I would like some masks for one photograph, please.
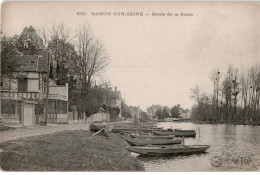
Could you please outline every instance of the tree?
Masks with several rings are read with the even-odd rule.
[[[196,106],[193,106],[192,113],[193,120],[194,119],[198,119],[203,120],[205,121],[209,119],[212,120],[212,105],[211,103],[212,101],[211,96],[202,91],[197,85],[194,89],[191,89],[192,94],[191,97],[191,98],[195,99],[196,103],[197,103]],[[195,111],[196,115],[194,117],[194,113]],[[211,117],[209,117],[210,115]]]
[[[246,119],[246,111],[248,92],[249,82],[247,78],[247,75],[243,72],[241,75],[240,81],[241,85],[241,108],[243,108],[242,116],[242,120],[245,121]]]
[[[200,104],[200,100],[201,90],[198,86],[195,86],[195,88],[191,89],[191,94],[192,92],[191,97],[192,98],[196,101],[198,105]]]
[[[43,28],[38,30],[38,31],[43,39],[45,47],[51,55],[51,70],[53,71],[53,75],[55,75],[56,76],[52,78],[58,83],[56,84],[63,84],[67,82],[69,82],[71,86],[76,86],[77,83],[76,78],[77,72],[79,67],[77,62],[78,56],[74,46],[71,42],[71,40],[75,37],[71,37],[70,30],[71,32],[70,28],[67,27],[62,23],[57,25],[52,25],[52,27],[48,29],[48,28],[43,27]]]
[[[218,120],[219,116],[219,94],[220,96],[219,92],[220,88],[219,90],[219,84],[221,75],[219,70],[217,69],[216,69],[211,72],[211,74],[210,79],[212,80],[214,85],[214,89],[213,93],[212,102],[214,113],[216,120]]]
[[[249,86],[250,84],[248,91],[248,108],[249,108],[251,112],[250,119],[258,121],[259,117],[259,107],[260,89],[260,65],[258,64],[259,65],[252,66],[248,72]]]
[[[37,33],[35,29],[31,26],[27,27],[25,27],[21,33],[18,39],[17,43],[17,47],[19,51],[25,55],[35,55],[39,54],[39,51],[42,51],[44,48],[43,41]]]
[[[78,78],[82,86],[82,88],[87,88],[91,87],[92,80],[102,72],[103,72],[106,67],[108,64],[108,58],[105,52],[105,50],[101,42],[95,39],[91,33],[89,28],[85,24],[78,32],[77,36],[78,40],[77,42],[78,54],[77,64],[79,65],[78,74]]]
[[[143,122],[149,121],[149,117],[146,112],[142,111],[141,110],[140,116],[141,114],[140,121]]]
[[[179,104],[174,106],[173,106],[171,110],[171,116],[174,118],[180,118],[180,112],[181,108]]]
[[[16,45],[18,38],[18,36],[10,37],[4,36],[6,35],[1,34],[1,77],[12,77],[15,70],[18,65],[17,64],[15,59],[14,58],[15,54],[16,55],[22,54],[17,50]]]
[[[191,97],[194,98],[197,104],[193,106],[191,114],[192,120],[213,120],[217,113],[217,119],[219,118],[227,121],[236,123],[241,121],[245,122],[250,121],[254,121],[258,122],[260,110],[259,111],[260,99],[260,65],[258,64],[253,66],[248,70],[246,72],[242,72],[239,77],[238,69],[230,65],[227,70],[224,78],[222,82],[218,82],[221,76],[218,70],[214,70],[212,74],[211,73],[211,78],[214,82],[214,88],[213,95],[207,94],[201,91],[197,86],[193,89],[191,89],[192,94]],[[218,87],[218,83],[222,83],[219,89]]]
[[[170,114],[170,110],[169,107],[165,106],[164,105],[163,112],[164,118],[166,118],[170,117],[169,112]]]
[[[131,119],[133,116],[131,112],[129,107],[125,104],[122,104],[121,107],[122,113],[121,111],[122,116],[126,118],[127,119]]]
[[[164,119],[163,111],[160,109],[159,108],[156,112],[156,115],[158,119]]]
[[[57,84],[63,84],[70,81],[70,77],[74,77],[75,73],[76,75],[77,67],[77,63],[74,61],[77,59],[77,55],[73,45],[68,42],[63,41],[65,40],[60,39],[57,39],[50,41],[48,45],[48,48],[51,53],[53,59],[51,64],[53,69],[51,70],[55,72],[56,73],[53,74],[57,76],[53,78],[56,80]]]
[[[228,68],[225,79],[222,83],[222,92],[225,98],[226,112],[226,118],[231,120],[235,120],[236,116],[237,98],[238,95],[240,91],[238,80],[238,70],[233,68],[233,67],[231,64]],[[232,103],[233,101],[233,105]]]
[[[154,106],[151,106],[147,107],[147,113],[150,117],[154,117],[156,113],[156,108]]]

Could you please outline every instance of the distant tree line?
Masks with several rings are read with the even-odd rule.
[[[145,121],[149,121],[149,117],[146,112],[142,110],[137,106],[130,106],[126,105],[123,101],[121,107],[122,111],[121,115],[127,119],[138,119],[138,120],[143,122]]]
[[[179,103],[171,108],[167,106],[155,105],[149,106],[147,109],[147,115],[151,117],[152,118],[157,118],[163,120],[161,119],[170,118],[179,118],[181,117],[181,113],[185,113],[189,111],[187,108],[186,110],[181,107]]]
[[[213,89],[214,89],[212,94],[207,94],[197,86],[191,90],[191,97],[195,100],[196,104],[192,107],[191,116],[192,120],[205,121],[219,122],[240,123],[242,124],[246,122],[259,122],[260,120],[259,97],[260,99],[260,64],[256,64],[246,71],[242,72],[230,65],[227,70],[223,73],[218,70],[213,70],[210,77],[213,83]]]

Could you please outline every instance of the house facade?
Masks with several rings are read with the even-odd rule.
[[[109,122],[110,120],[110,115],[106,110],[106,105],[102,105],[98,110],[97,113],[90,115],[87,119],[87,123],[92,123],[97,121],[100,122]]]
[[[47,72],[50,67],[47,62],[47,57],[43,55],[26,55],[24,56],[16,56],[15,58],[18,66],[13,74],[12,78],[2,77],[1,82],[1,117],[4,124],[18,124],[24,126],[31,126],[36,124],[40,124],[45,118],[46,101],[47,93]],[[68,84],[58,86],[52,78],[49,78],[48,112],[47,117],[47,123],[67,123],[68,96]]]
[[[182,109],[181,111],[180,109],[180,117],[184,119],[189,119],[190,117],[190,115],[191,113],[189,109],[184,110],[186,109]]]
[[[121,119],[122,117],[121,113],[122,109],[122,99],[120,91],[119,92],[115,86],[114,92],[111,87],[110,89],[109,87],[108,94],[108,106],[113,109],[114,107],[114,109],[117,108],[119,109],[119,113],[117,117],[117,119]]]

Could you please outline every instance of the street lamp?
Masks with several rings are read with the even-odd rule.
[[[45,110],[46,108],[45,115],[45,125],[47,125],[48,111],[48,103],[49,89],[49,70],[50,58],[50,54],[48,50],[47,53],[47,66],[48,64],[47,69],[47,83],[46,81],[47,85],[46,100],[46,107]]]

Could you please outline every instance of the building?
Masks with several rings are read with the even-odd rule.
[[[121,111],[122,113],[122,101],[121,92],[117,90],[117,87],[114,88],[114,90],[110,87],[106,86],[105,88],[99,87],[94,87],[100,92],[98,93],[103,94],[102,103],[100,104],[101,106],[106,105],[108,106],[109,112],[113,115],[110,115],[110,121],[112,121],[121,120],[122,116]]]
[[[116,86],[114,92],[111,87],[110,89],[109,87],[108,94],[108,106],[113,109],[117,108],[118,110],[119,108],[119,115],[118,113],[117,119],[121,119],[122,117],[121,113],[122,109],[122,99],[120,91],[117,90],[117,88]]]
[[[47,88],[47,73],[50,68],[48,64],[47,57],[44,55],[27,55],[23,56],[16,56],[14,60],[17,60],[17,67],[14,73],[12,78],[2,77],[1,86],[1,116],[4,124],[18,124],[24,126],[30,126],[42,123],[44,119],[44,114],[46,106]],[[53,79],[49,78],[48,112],[47,119],[47,123],[67,123],[68,99],[68,84],[62,85],[57,85]]]
[[[109,122],[110,120],[110,115],[107,111],[107,106],[104,104],[100,106],[97,112],[89,116],[87,120],[87,123],[99,122]]]
[[[190,110],[188,109],[184,110],[186,109],[181,109],[180,112],[180,118],[187,119],[191,118],[190,117]]]

